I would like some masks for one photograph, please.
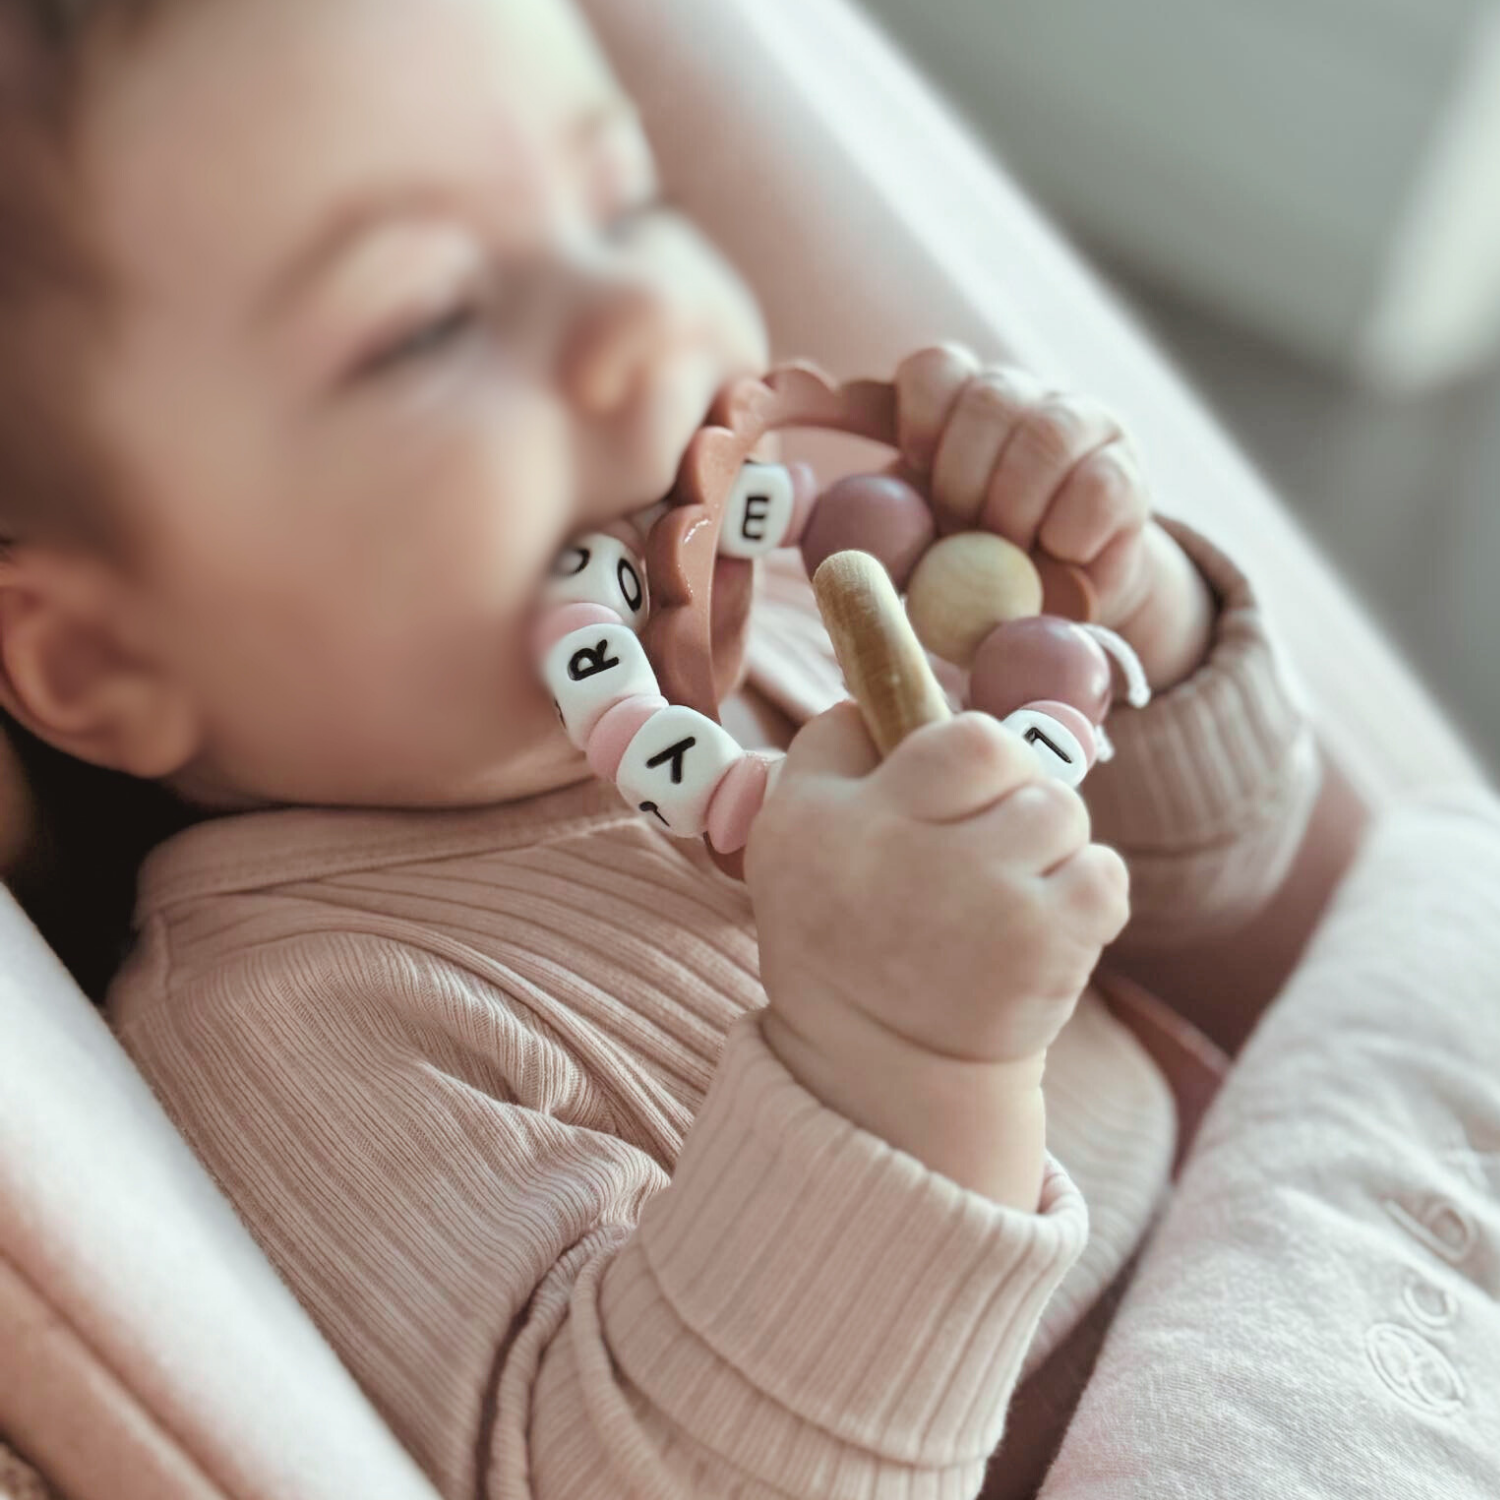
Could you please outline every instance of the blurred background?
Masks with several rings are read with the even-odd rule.
[[[1278,488],[1485,757],[1500,770],[1500,251],[1500,0],[864,0],[870,10],[1121,292]]]

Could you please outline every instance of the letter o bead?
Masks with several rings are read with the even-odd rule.
[[[635,632],[640,630],[648,617],[650,605],[646,569],[640,557],[618,538],[605,533],[591,533],[569,543],[558,556],[542,595],[544,604],[591,603],[613,609]]]
[[[636,695],[657,696],[659,685],[644,649],[635,634],[624,624],[597,624],[568,633],[548,651],[543,666],[543,676],[559,710],[570,740],[580,749],[585,747],[596,724],[614,704]]]
[[[745,753],[729,733],[701,713],[676,705],[653,716],[631,741],[619,765],[615,781],[627,803],[647,814],[652,822],[681,838],[693,838],[705,833],[715,790]]]

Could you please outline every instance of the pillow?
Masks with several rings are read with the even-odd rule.
[[[1379,822],[1302,964],[1245,1048],[1207,1115],[1161,1228],[1146,1252],[1043,1492],[1045,1500],[1117,1500],[1233,1494],[1239,1500],[1432,1495],[1487,1500],[1500,1488],[1500,1117],[1500,803],[1485,789],[1440,792],[1401,806]]]

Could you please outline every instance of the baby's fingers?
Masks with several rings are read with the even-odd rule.
[[[975,527],[988,498],[991,477],[1005,449],[1032,409],[1047,399],[1047,388],[1035,377],[1020,369],[986,369],[967,382],[954,403],[936,449],[932,467],[931,494],[934,507],[951,530]]]
[[[1100,404],[1085,398],[1054,395],[1029,408],[1017,422],[992,475],[981,519],[985,529],[992,530],[1029,552],[1036,547],[1040,527],[1065,482],[1086,458],[1121,435],[1117,419]]]
[[[895,381],[899,449],[904,462],[919,474],[928,472],[943,428],[962,390],[979,369],[977,357],[959,345],[945,344],[910,355],[897,369]]]
[[[1062,867],[1088,846],[1092,824],[1087,806],[1077,792],[1052,777],[1043,776],[1038,780],[1021,784],[991,807],[972,826],[972,833],[986,854],[998,856],[1008,867],[1031,875],[1046,876]]]
[[[920,822],[951,823],[975,816],[1018,788],[1044,775],[1035,754],[1022,738],[988,715],[966,712],[941,723],[929,724],[911,734],[894,750],[871,781],[871,793],[884,798],[900,814]]]
[[[852,701],[845,701],[809,721],[792,740],[778,783],[779,787],[794,788],[806,777],[860,778],[867,775],[880,764],[879,754],[866,728],[859,707]]]
[[[1143,476],[1125,441],[1116,439],[1083,460],[1065,480],[1052,501],[1039,530],[1039,544],[1054,558],[1082,565],[1092,564],[1107,545],[1122,533],[1139,533],[1150,518],[1151,509]]]
[[[1130,878],[1128,868],[1118,851],[1108,845],[1089,843],[1049,873],[1047,883],[1054,900],[1075,924],[1075,930],[1087,940],[1105,946],[1115,941],[1128,923],[1130,912]]]

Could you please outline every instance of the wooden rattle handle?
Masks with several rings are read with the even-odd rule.
[[[852,696],[859,705],[867,727],[882,756],[888,756],[906,736],[924,725],[951,717],[949,705],[884,566],[870,554],[846,550],[828,557],[815,572],[813,586],[820,612]]]

